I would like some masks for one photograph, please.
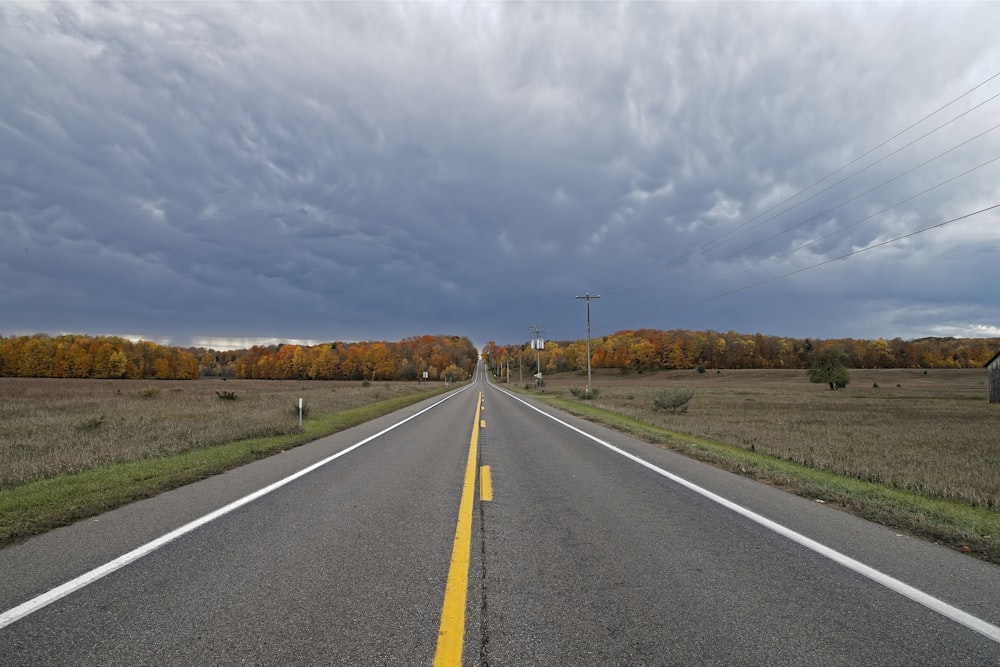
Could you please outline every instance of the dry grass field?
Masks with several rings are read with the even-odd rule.
[[[184,381],[0,378],[0,489],[111,464],[171,454],[242,439],[278,435],[298,431],[298,397],[312,415],[337,412],[377,401],[425,391],[428,387],[421,383],[237,380],[207,379]],[[234,393],[235,400],[220,399],[218,393]]]
[[[576,373],[546,377],[545,394],[582,410],[596,407],[674,433],[687,434],[738,448],[713,446],[709,461],[804,494],[827,498],[863,516],[969,551],[1000,564],[1000,405],[988,403],[985,370],[854,370],[849,388],[835,392],[807,380],[803,371],[766,371],[678,371],[624,375],[604,370],[594,374],[595,400],[578,400],[587,377]],[[0,546],[194,480],[343,427],[333,424],[385,414],[395,403],[437,387],[418,383],[238,380],[154,381],[0,378]],[[788,464],[776,474],[772,463],[760,468],[761,454],[839,475],[880,485],[848,490],[839,481],[818,492],[814,472],[808,482]],[[657,402],[686,390],[695,392],[683,411],[671,412],[657,407]],[[297,398],[303,397],[310,420],[304,434],[298,433]],[[671,445],[700,458],[702,451],[671,435]],[[922,497],[961,502],[954,506],[938,500],[922,507]],[[869,488],[903,490],[894,494],[872,494]],[[663,432],[643,435],[663,443]],[[897,495],[907,490],[920,494],[902,499]],[[219,397],[230,392],[236,400]]]
[[[606,370],[594,375],[595,405],[656,426],[717,441],[850,477],[1000,511],[1000,405],[989,403],[985,370],[851,370],[852,383],[844,390],[832,391],[825,385],[809,383],[803,370],[727,371],[677,371],[624,375]],[[544,391],[574,401],[570,390],[583,389],[587,376],[573,373],[546,377]],[[686,412],[671,413],[656,408],[653,400],[684,386],[695,391]]]

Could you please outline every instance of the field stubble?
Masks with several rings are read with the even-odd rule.
[[[698,374],[690,370],[626,376],[607,374],[594,378],[598,393],[592,404],[645,423],[723,443],[838,474],[930,496],[959,501],[976,507],[1000,510],[1000,405],[988,403],[985,370],[889,370],[854,370],[848,389],[836,391],[808,382],[803,371],[727,371]],[[666,389],[682,386],[696,389],[685,413],[672,413],[655,409],[654,399]],[[547,377],[545,391],[572,401],[570,390],[583,384],[577,375]]]
[[[428,386],[418,383],[234,380],[209,379],[178,381],[0,378],[0,489],[111,464],[179,453],[243,439],[287,434],[298,430],[297,405],[300,396],[311,415],[325,414],[426,390]],[[225,400],[218,394],[235,393],[235,400]]]

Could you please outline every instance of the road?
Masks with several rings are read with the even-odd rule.
[[[510,394],[480,378],[464,389],[242,468],[0,550],[0,665],[272,664],[383,665],[463,664],[468,665],[1000,665],[1000,568],[693,461]]]

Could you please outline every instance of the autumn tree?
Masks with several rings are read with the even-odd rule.
[[[313,352],[312,358],[308,373],[310,379],[328,380],[339,379],[340,375],[340,357],[334,345],[328,344],[324,344],[317,347]]]

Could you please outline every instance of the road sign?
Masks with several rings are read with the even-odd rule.
[[[534,373],[534,377],[538,379],[542,379],[542,373],[540,372],[535,374]]]

